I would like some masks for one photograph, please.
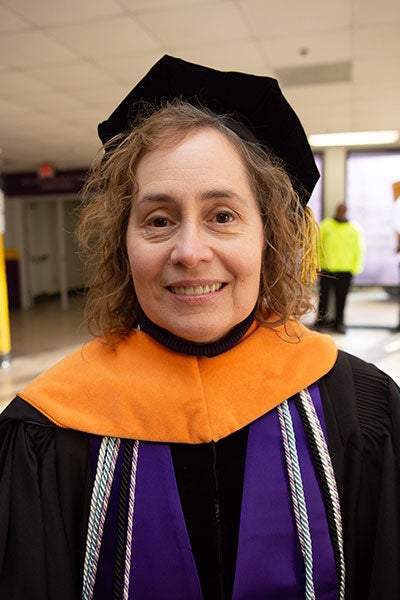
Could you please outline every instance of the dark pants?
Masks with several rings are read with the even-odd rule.
[[[344,324],[344,312],[347,295],[350,287],[352,276],[351,272],[322,272],[320,279],[320,291],[318,311],[318,319],[322,321],[326,320],[328,313],[330,293],[334,292],[335,302],[335,324],[336,326]]]

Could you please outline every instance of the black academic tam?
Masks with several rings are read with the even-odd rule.
[[[158,61],[117,107],[107,120],[99,124],[98,129],[99,137],[103,143],[110,141],[113,137],[128,130],[135,122],[143,107],[143,103],[150,104],[156,108],[166,102],[179,98],[197,106],[203,106],[220,115],[228,115],[235,118],[250,130],[260,145],[271,151],[282,161],[303,204],[306,204],[319,177],[319,173],[304,130],[296,114],[283,95],[277,80],[266,76],[258,76],[232,71],[226,72],[191,63],[175,57],[165,55]]]

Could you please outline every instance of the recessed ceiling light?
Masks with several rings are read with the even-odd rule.
[[[339,133],[315,134],[308,136],[308,139],[311,146],[316,147],[345,146],[374,145],[395,143],[399,138],[399,132],[387,130],[385,131],[370,131],[348,132]]]

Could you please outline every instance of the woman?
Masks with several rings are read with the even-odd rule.
[[[360,360],[337,351],[330,337],[309,331],[297,321],[310,307],[307,287],[314,274],[307,244],[311,227],[305,203],[315,181],[315,169],[304,133],[296,120],[281,124],[281,135],[287,126],[302,152],[276,134],[279,162],[264,150],[268,126],[256,142],[243,124],[223,114],[216,115],[196,103],[164,94],[166,84],[160,75],[162,66],[197,74],[211,83],[216,72],[166,57],[154,67],[162,105],[130,125],[132,94],[99,130],[107,151],[88,181],[78,233],[87,258],[89,288],[87,318],[96,338],[28,385],[2,414],[0,468],[0,598],[120,598],[161,599],[280,598],[396,598],[399,591],[399,483],[398,456],[399,390],[388,376]],[[132,95],[154,100],[155,92],[144,94],[142,81]],[[143,81],[153,84],[154,70]],[[281,166],[283,159],[293,181]]]

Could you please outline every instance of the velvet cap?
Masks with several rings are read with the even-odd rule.
[[[283,95],[277,81],[273,78],[235,72],[224,72],[195,64],[165,54],[131,91],[113,112],[107,120],[99,124],[98,129],[99,136],[103,144],[108,142],[115,136],[127,130],[136,119],[145,101],[159,107],[163,102],[179,98],[197,106],[203,106],[217,114],[231,115],[250,130],[260,145],[273,153],[281,160],[303,205],[307,203],[314,187],[319,178],[319,173],[304,130],[297,116]]]

